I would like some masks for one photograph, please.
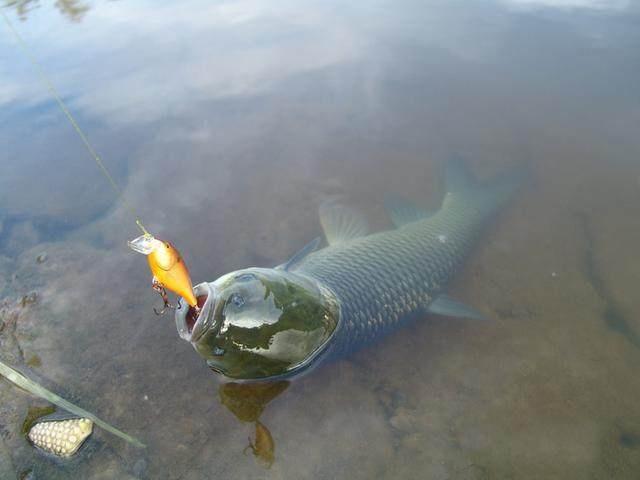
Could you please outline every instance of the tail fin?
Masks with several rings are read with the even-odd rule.
[[[477,180],[469,168],[466,162],[460,157],[456,156],[447,162],[445,166],[445,181],[447,193],[465,192],[477,188],[478,184]]]
[[[443,209],[451,203],[461,199],[466,203],[471,202],[478,208],[492,210],[497,209],[502,203],[506,202],[523,183],[529,170],[526,164],[514,167],[487,182],[479,183],[464,161],[458,156],[447,162],[445,170],[446,194],[443,204]]]

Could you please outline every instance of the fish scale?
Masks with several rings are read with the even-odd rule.
[[[414,222],[397,229],[357,238],[345,243],[330,246],[307,256],[293,271],[312,278],[329,288],[339,301],[341,325],[334,335],[332,355],[343,356],[384,336],[418,314],[425,314],[429,305],[445,288],[469,252],[487,219],[507,195],[489,193],[484,189],[476,188],[469,191],[448,193],[439,212],[426,219]]]

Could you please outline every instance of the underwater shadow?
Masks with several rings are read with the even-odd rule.
[[[220,385],[218,390],[220,401],[241,423],[255,423],[255,436],[253,440],[249,438],[249,444],[243,450],[244,454],[251,451],[257,460],[266,468],[270,468],[275,460],[275,442],[267,426],[260,422],[260,418],[267,405],[286,390],[290,386],[290,381],[276,381],[274,382],[250,383],[225,383]]]

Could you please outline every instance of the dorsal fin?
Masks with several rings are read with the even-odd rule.
[[[422,209],[418,207],[411,202],[399,196],[391,195],[385,198],[384,203],[385,207],[389,214],[394,225],[399,228],[410,223],[426,219],[434,213]]]
[[[284,270],[286,271],[297,264],[301,261],[307,256],[315,251],[319,246],[321,242],[321,237],[317,237],[311,241],[307,244],[300,250],[296,253],[286,262],[276,267],[278,269]]]
[[[477,186],[477,181],[471,171],[466,161],[461,156],[454,156],[445,164],[445,172],[446,192],[456,192],[468,190]]]
[[[367,235],[369,231],[368,224],[362,215],[350,208],[332,201],[322,203],[319,209],[320,221],[329,244],[333,245],[351,240],[355,238]]]

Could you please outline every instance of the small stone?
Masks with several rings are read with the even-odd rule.
[[[24,295],[20,301],[20,304],[23,308],[29,305],[35,304],[36,302],[38,297],[36,292],[32,292],[27,295]]]

